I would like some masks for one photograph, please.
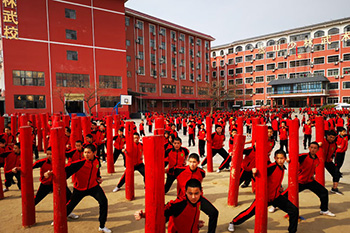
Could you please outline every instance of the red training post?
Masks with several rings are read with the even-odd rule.
[[[164,193],[164,175],[165,171],[164,166],[164,147],[160,146],[163,142],[163,136],[149,136],[143,138],[144,146],[145,168],[145,174],[147,174],[145,178],[146,187],[145,194],[145,211],[147,216],[145,220],[145,233],[164,233],[165,231],[164,203],[165,202]]]
[[[106,127],[107,139],[106,143],[107,149],[107,171],[109,174],[114,173],[115,173],[114,165],[113,148],[113,121],[112,116],[106,116]]]
[[[3,133],[4,131],[4,126],[5,128],[4,121],[4,117],[0,116],[0,133]]]
[[[133,123],[131,122],[126,122],[126,129],[125,133],[126,141],[126,151],[125,155],[126,159],[125,182],[125,193],[126,199],[130,201],[134,200],[135,196],[134,191],[134,171],[133,150],[134,152],[133,145],[134,145],[133,140]]]
[[[159,117],[155,119],[155,127],[153,128],[158,129],[164,129],[164,124],[165,126],[164,122],[164,118],[163,117]]]
[[[120,127],[120,116],[118,115],[113,115],[114,124],[114,128],[115,132],[114,130],[114,135],[117,135],[118,133],[118,131]]]
[[[33,163],[32,138],[32,128],[29,126],[20,127],[21,156],[21,182],[22,204],[22,226],[27,227],[31,226],[35,224],[35,206],[34,199],[33,176],[33,171],[32,167]]]
[[[38,145],[38,151],[43,151],[43,133],[41,129],[42,129],[42,124],[41,119],[39,114],[34,115],[36,116],[36,125],[37,129]]]
[[[64,124],[64,127],[69,127],[70,129],[70,119],[69,115],[66,115],[62,116]]]
[[[237,122],[237,134],[243,135],[243,117],[238,117],[237,120],[236,124]]]
[[[27,115],[24,114],[19,117],[20,127],[25,126],[29,125],[28,124],[28,119]]]
[[[90,118],[85,116],[86,117],[81,117],[81,122],[83,134],[84,138],[86,138],[86,135],[91,134],[91,125]]]
[[[299,155],[299,126],[298,119],[295,119],[290,121],[289,132],[289,156],[290,162],[288,166],[288,199],[297,207],[299,207],[299,197],[298,199],[299,191],[298,177]]]
[[[212,142],[211,138],[212,130],[212,121],[211,116],[207,116],[206,119],[206,128],[207,136],[206,134],[207,144],[207,164],[207,172],[213,172],[213,167],[212,150]]]
[[[65,155],[65,145],[63,140],[64,138],[64,129],[61,127],[58,128],[52,128],[50,133],[52,140],[51,139],[52,155],[52,160],[53,182],[53,187],[54,221],[54,233],[68,233],[67,225],[66,204],[66,190]]]
[[[251,125],[252,129],[252,135],[251,133],[252,137],[252,146],[255,144],[256,140],[256,135],[257,137],[256,131],[257,131],[256,127],[259,123],[260,125],[259,118],[253,118],[252,121],[252,127]]]
[[[77,118],[72,118],[71,123],[71,134],[70,139],[72,148],[73,147],[75,147],[75,143],[77,140],[81,140],[81,131],[79,131],[79,125],[80,119],[76,117]]]
[[[229,191],[228,196],[228,205],[231,206],[237,206],[238,204],[239,183],[240,177],[241,164],[243,159],[243,153],[245,141],[245,136],[241,135],[242,134],[238,134],[234,136],[234,141],[231,164],[230,173]]]
[[[325,156],[324,152],[322,148],[320,148],[317,153],[317,157],[318,157],[320,162],[318,166],[316,168],[316,181],[320,183],[320,184],[324,186],[325,184]],[[322,116],[316,116],[315,120],[316,128],[316,141],[318,142],[322,142],[323,144],[324,136],[324,120]]]
[[[267,134],[267,125],[256,125],[255,129],[256,129],[255,133],[260,136],[256,138],[256,163],[257,173],[255,177],[256,179],[256,195],[255,199],[256,203],[255,220],[255,224],[254,233],[267,233],[267,206],[268,202],[267,179],[267,143],[268,139]]]
[[[40,114],[40,116],[42,127],[42,134],[43,140],[44,150],[45,154],[48,147],[47,132],[47,123],[48,117],[47,119],[47,114]]]
[[[15,137],[16,137],[17,127],[17,116],[13,115],[11,115],[11,134]]]

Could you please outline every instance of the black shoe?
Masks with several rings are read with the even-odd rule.
[[[246,188],[250,185],[245,183],[241,185],[241,188]]]
[[[344,195],[341,191],[340,192],[338,188],[334,189],[333,187],[330,191],[331,193],[340,195]]]

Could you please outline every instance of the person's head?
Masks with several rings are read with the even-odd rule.
[[[268,135],[268,137],[270,140],[273,136],[273,128],[270,126],[269,126],[267,131]]]
[[[47,148],[46,154],[48,159],[51,161],[52,159],[52,150],[50,146],[49,148]]]
[[[274,158],[276,162],[279,166],[283,166],[284,163],[286,159],[286,152],[282,150],[279,150],[275,151],[275,153]]]
[[[342,127],[339,128],[339,133],[341,136],[345,136],[346,134],[346,129]]]
[[[101,131],[105,131],[105,125],[103,124],[102,123],[99,127],[99,128]]]
[[[11,128],[10,127],[6,127],[4,132],[8,135],[12,134],[11,133]]]
[[[13,149],[14,153],[18,155],[19,153],[20,155],[20,143],[15,143]]]
[[[328,132],[326,138],[329,143],[333,143],[334,142],[337,135],[335,131],[332,130]]]
[[[318,143],[314,141],[313,143],[312,141],[309,147],[309,151],[312,156],[316,155],[316,153],[317,153],[319,149],[319,145]]]
[[[95,146],[90,144],[91,145],[87,145],[84,149],[84,156],[86,160],[93,160],[96,154],[96,148]]]
[[[93,136],[91,134],[87,134],[86,136],[86,140],[88,143],[92,143],[93,141]]]
[[[169,142],[173,143],[175,138],[175,135],[174,134],[170,134],[168,138]]]
[[[312,122],[308,119],[307,121],[307,125],[310,125],[311,123]]]
[[[6,140],[2,138],[0,140],[0,147],[3,148],[6,146]]]
[[[65,127],[65,134],[66,136],[70,136],[71,132],[71,129],[69,127]]]
[[[133,137],[134,143],[138,143],[140,138],[140,137],[139,133],[135,132],[133,135]]]
[[[75,143],[75,148],[79,151],[81,152],[83,149],[83,142],[81,140],[77,140]]]
[[[237,134],[237,129],[233,128],[235,129],[232,129],[231,134],[233,137]]]
[[[32,126],[32,121],[28,120],[27,124],[28,126]]]
[[[286,125],[286,124],[283,120],[281,123],[282,128],[283,127],[287,126]]]
[[[96,131],[97,127],[97,125],[94,121],[91,125],[91,127],[92,131]]]
[[[199,156],[197,153],[192,153],[189,155],[188,162],[188,163],[190,170],[195,171],[198,166],[200,161]]]
[[[48,121],[48,125],[52,126],[50,125],[52,125],[52,120],[50,118]]]
[[[182,142],[181,138],[177,137],[175,139],[174,137],[173,145],[175,150],[179,150],[182,144]]]
[[[223,133],[222,132],[222,127],[219,125],[217,125],[216,128],[216,132],[219,134]]]
[[[118,129],[118,135],[121,136],[123,135],[123,130],[122,129]]]
[[[175,130],[176,127],[175,124],[172,124],[171,127],[172,130]]]
[[[202,129],[204,129],[204,124],[201,124],[200,127]]]
[[[202,187],[200,181],[199,181],[196,179],[191,179],[187,181],[186,186],[185,185],[187,199],[193,204],[197,203],[199,200],[201,196],[202,192]]]

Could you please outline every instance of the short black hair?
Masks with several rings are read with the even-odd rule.
[[[89,149],[93,152],[97,151],[96,150],[96,148],[93,144],[89,144],[83,149],[86,150],[84,149]]]
[[[139,136],[140,137],[139,133],[137,132],[136,132],[132,135],[135,136]]]
[[[71,134],[71,129],[69,127],[65,127],[65,128],[69,134],[70,132]]]
[[[231,131],[231,132],[236,131],[237,133],[237,129],[235,128],[234,127]]]
[[[272,126],[268,126],[268,130],[273,130]]]
[[[175,141],[179,141],[181,144],[182,142],[181,138],[177,137],[176,137],[172,140]],[[170,134],[170,136],[171,136],[171,135]]]
[[[191,179],[187,181],[186,184],[185,188],[187,191],[188,187],[195,188],[200,188],[198,189],[202,190],[202,187],[200,181],[196,179]]]
[[[345,131],[347,130],[343,127],[339,127],[338,130],[340,132]]]
[[[198,154],[196,153],[191,153],[189,156],[188,160],[192,158],[197,160],[197,162],[200,162],[200,159]]]
[[[337,133],[335,131],[331,130],[329,132],[328,130],[327,136],[337,136]]]
[[[286,159],[287,157],[286,152],[284,150],[280,149],[278,150],[276,150],[274,154],[274,158],[275,157],[279,154],[285,155],[284,156]]]
[[[48,147],[46,151],[52,151],[52,148],[50,147]]]
[[[315,141],[314,141],[310,143],[310,147],[312,145],[317,145],[318,149],[319,148],[319,144]]]
[[[20,148],[21,148],[20,145],[19,141],[18,143],[15,143],[14,145],[19,147]]]
[[[86,138],[92,138],[94,137],[90,134],[88,134],[87,133]]]
[[[78,140],[74,143],[79,143],[83,144],[83,141],[82,140]]]

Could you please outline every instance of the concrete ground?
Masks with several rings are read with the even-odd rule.
[[[319,216],[319,210],[320,202],[316,195],[309,191],[300,192],[300,213],[306,220],[301,222],[298,227],[298,232],[350,232],[350,161],[345,157],[345,162],[341,170],[344,177],[340,180],[339,189],[344,192],[343,196],[335,194],[329,194],[329,209],[336,214],[336,217]],[[134,220],[133,214],[136,210],[144,209],[144,184],[140,174],[135,173],[135,200],[129,202],[125,198],[125,188],[116,193],[111,192],[124,172],[122,159],[119,159],[115,166],[116,173],[107,175],[106,164],[102,164],[101,174],[104,181],[101,185],[107,196],[109,204],[107,226],[114,232],[144,232],[144,219],[138,222]],[[0,232],[54,232],[51,224],[53,217],[53,206],[52,193],[36,206],[36,225],[26,229],[21,226],[21,201],[20,192],[15,184],[5,194],[6,198],[0,201],[1,214],[0,219]],[[255,198],[251,191],[251,187],[239,190],[239,204],[236,208],[227,206],[227,198],[229,179],[229,171],[208,173],[203,182],[204,196],[214,204],[219,211],[217,232],[227,232],[227,227],[232,218],[248,207]],[[98,232],[98,204],[92,197],[85,197],[73,212],[81,217],[76,220],[68,220],[68,232]],[[285,213],[280,210],[268,216],[268,232],[287,232],[288,222],[284,217]],[[236,228],[236,232],[254,232],[254,227],[254,217]],[[176,198],[176,183],[165,197],[166,202]],[[34,191],[39,187],[39,169],[35,169],[34,174]],[[206,225],[200,232],[207,232],[208,217],[202,212],[200,218],[205,221]],[[214,157],[214,172],[223,159],[218,155]],[[326,189],[331,189],[332,179],[326,171]],[[179,134],[183,141],[183,146],[188,146],[188,136],[184,136],[181,130]],[[300,153],[305,152],[302,147],[302,131],[300,130],[299,138],[300,144]],[[196,139],[196,146],[187,148],[192,152],[198,153],[198,144]],[[287,187],[288,169],[282,184]],[[68,179],[68,187],[72,189],[71,179]],[[228,149],[228,140],[226,140],[224,148]],[[279,143],[276,143],[274,150],[279,149]],[[146,127],[146,136],[150,135]],[[228,129],[225,135],[228,139]],[[40,154],[41,159],[46,155]],[[136,120],[137,125],[141,120]]]

